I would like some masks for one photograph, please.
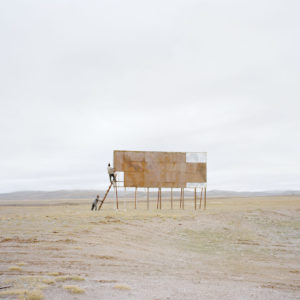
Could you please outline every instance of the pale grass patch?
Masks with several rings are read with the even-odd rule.
[[[27,275],[29,276],[23,276],[16,279],[17,280],[25,280],[26,282],[39,281],[39,279],[43,278],[37,275],[31,275],[33,276]]]
[[[119,285],[115,285],[114,288],[114,289],[123,290],[130,290],[131,288],[131,287],[125,284],[117,284]]]
[[[9,266],[9,270],[14,271],[21,271],[22,270],[20,266],[11,266],[10,268]]]
[[[58,282],[62,282],[68,280],[68,276],[56,276],[55,280]]]
[[[31,291],[23,289],[8,289],[10,290],[0,291],[0,298],[8,296],[19,296],[19,299],[34,300],[39,300],[44,299],[44,297],[43,293],[39,290],[31,290]]]
[[[74,280],[72,281],[84,281],[85,279],[79,276],[73,275],[75,276],[71,276],[69,275],[67,276],[60,276],[56,277],[56,281],[68,281],[68,280],[70,281]]]
[[[2,296],[17,296],[19,295],[20,297],[25,295],[26,290],[22,289],[10,289],[8,290],[0,291],[0,298],[2,298]]]
[[[25,284],[29,290],[41,290],[46,288],[48,286],[44,284],[45,277],[35,276],[18,276],[17,278],[13,278],[5,280],[5,283],[13,285],[14,289],[19,290],[23,289]]]
[[[42,279],[42,282],[46,284],[54,284],[55,282],[55,280],[51,279],[44,278],[46,279]]]
[[[39,300],[44,299],[44,295],[43,294],[40,290],[34,290],[30,291],[25,291],[25,295],[24,295],[26,300]]]
[[[47,274],[50,276],[59,276],[63,274],[59,272],[58,272],[51,272]]]
[[[77,275],[73,276],[70,276],[70,279],[76,281],[84,281],[85,279],[79,276],[75,276]]]
[[[85,293],[85,290],[77,286],[73,285],[66,285],[62,287],[67,290],[69,292],[73,294],[80,294]]]
[[[43,290],[48,287],[46,284],[37,284],[36,283],[35,288],[42,290]]]
[[[24,262],[18,262],[20,263],[16,263],[16,265],[20,266],[24,266],[28,264]]]

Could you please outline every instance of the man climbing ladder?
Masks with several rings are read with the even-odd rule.
[[[110,181],[111,183],[116,182],[115,172],[113,167],[110,166],[110,163],[108,163],[108,167],[107,168],[109,176]]]
[[[117,190],[116,179],[115,172],[113,166],[112,168],[109,162],[107,168],[110,181],[110,185],[103,198],[99,206],[98,210],[100,210],[112,186],[114,186],[116,191],[116,206],[118,210],[118,197]]]

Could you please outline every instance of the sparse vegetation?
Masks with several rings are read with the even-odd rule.
[[[31,291],[25,291],[24,296],[26,300],[39,300],[44,299],[44,297],[43,293],[39,290],[33,290]]]
[[[58,276],[54,279],[58,282],[63,282],[69,280],[69,276]]]
[[[114,289],[123,290],[130,290],[131,288],[131,287],[125,284],[118,284],[114,286]]]
[[[51,279],[44,278],[46,279],[42,279],[42,282],[46,284],[50,285],[55,283],[55,280]]]
[[[84,281],[85,279],[79,276],[70,276],[70,279],[76,281]]]
[[[44,297],[43,293],[39,290],[35,290],[17,289],[8,289],[10,290],[0,291],[0,298],[5,298],[8,296],[19,296],[20,299],[31,300],[39,300],[44,299]]]
[[[10,289],[6,290],[0,291],[0,298],[4,298],[8,296],[24,296],[25,292],[25,290],[23,289]]]
[[[226,278],[226,284],[234,286],[237,278],[243,278],[244,291],[250,292],[249,284],[255,282],[262,293],[267,289],[272,289],[278,297],[284,298],[282,289],[290,299],[300,288],[295,283],[299,277],[297,249],[299,249],[299,220],[300,204],[299,197],[290,199],[286,197],[275,201],[262,198],[256,199],[227,199],[222,203],[209,205],[207,210],[196,211],[186,205],[184,210],[175,209],[171,211],[165,207],[162,211],[158,211],[152,202],[149,211],[141,207],[146,203],[139,202],[137,211],[133,209],[114,211],[111,203],[106,203],[104,210],[91,215],[89,205],[68,206],[68,211],[56,206],[0,207],[0,216],[5,214],[5,224],[0,219],[0,226],[6,229],[0,241],[2,286],[11,286],[0,291],[0,299],[42,299],[48,295],[54,299],[62,298],[69,292],[69,298],[84,298],[90,286],[96,300],[106,296],[128,294],[132,293],[143,299],[141,289],[147,285],[156,292],[151,298],[159,297],[163,287],[157,284],[158,277],[163,280],[171,274],[178,283],[187,273],[192,275],[189,284],[196,289],[203,283],[203,278],[218,289],[222,289],[222,279]],[[139,286],[132,285],[123,275],[126,271],[131,274],[130,280],[142,281]],[[170,289],[182,298],[180,286],[174,286],[170,281]],[[14,214],[21,218],[20,210],[26,216],[19,227],[20,221],[16,221]],[[253,289],[254,298],[260,295]],[[52,234],[53,230],[60,234]],[[14,251],[12,256],[8,251]]]
[[[75,276],[77,275],[73,276],[68,275],[66,276],[60,276],[56,277],[56,281],[61,281],[59,282],[68,281],[84,281],[84,278],[83,278],[79,276]]]
[[[73,285],[66,285],[62,287],[67,290],[69,292],[73,294],[80,294],[85,293],[85,290],[77,286]]]
[[[48,275],[51,276],[59,276],[63,274],[59,272],[58,272],[49,272]]]
[[[12,266],[8,268],[10,269],[8,270],[13,271],[21,271],[22,270],[20,266]]]

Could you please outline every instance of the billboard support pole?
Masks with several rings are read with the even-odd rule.
[[[182,192],[182,188],[180,188],[180,202],[179,200],[180,204],[180,209],[181,207],[181,200]]]
[[[206,208],[206,185],[204,188],[204,211]]]
[[[160,189],[160,209],[162,209],[162,205],[161,192],[161,187]]]
[[[117,184],[115,182],[115,186],[116,198],[116,209],[119,209],[118,198]]]
[[[147,208],[149,211],[149,188],[147,188]]]
[[[125,211],[127,208],[127,203],[126,196],[125,196],[123,201],[124,209]],[[125,193],[126,191],[126,186],[124,189]]]
[[[201,210],[202,198],[203,191],[203,187],[201,187],[200,201],[199,206],[200,211]]]

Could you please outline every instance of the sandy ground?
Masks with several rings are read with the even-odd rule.
[[[208,199],[207,211],[193,211],[193,201],[186,201],[185,210],[169,209],[169,201],[163,199],[163,210],[157,212],[154,201],[148,212],[145,208],[145,203],[138,202],[138,209],[134,211],[132,203],[128,204],[126,212],[122,202],[120,211],[115,211],[112,204],[104,204],[102,211],[90,212],[91,200],[75,205],[64,204],[51,206],[22,201],[22,205],[9,206],[4,202],[0,203],[0,287],[10,286],[0,290],[0,298],[13,299],[181,299],[300,299],[300,197],[289,197],[226,198]]]

